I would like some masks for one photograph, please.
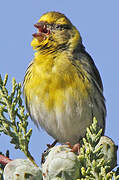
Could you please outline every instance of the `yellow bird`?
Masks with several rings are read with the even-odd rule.
[[[46,130],[49,135],[59,142],[62,143],[68,142],[72,144],[78,143],[81,138],[85,136],[86,130],[92,123],[93,117],[97,118],[99,127],[103,129],[104,133],[105,125],[105,119],[106,113],[105,100],[103,94],[103,87],[100,75],[90,55],[86,51],[82,43],[82,40],[79,32],[76,28],[71,22],[64,14],[57,12],[49,12],[41,16],[40,20],[34,25],[37,29],[37,33],[33,34],[33,39],[31,45],[35,51],[34,59],[29,66],[26,72],[24,80],[24,92],[26,103],[27,108],[30,114],[32,120],[39,126],[39,125]]]

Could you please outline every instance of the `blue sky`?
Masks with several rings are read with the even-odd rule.
[[[119,145],[119,123],[118,116],[119,107],[117,102],[119,102],[119,69],[118,71],[119,63],[119,2],[118,0],[112,1],[114,0],[103,0],[97,1],[93,0],[89,1],[84,0],[66,1],[61,0],[59,1],[53,0],[49,1],[33,0],[18,1],[14,0],[9,1],[5,0],[0,2],[0,51],[1,55],[0,62],[0,73],[4,76],[7,72],[9,76],[9,81],[11,81],[12,77],[16,78],[17,82],[22,82],[24,77],[25,71],[28,65],[33,57],[33,51],[30,45],[32,39],[32,35],[35,31],[33,24],[35,24],[42,14],[49,11],[58,11],[64,13],[72,22],[77,28],[80,32],[83,40],[83,43],[87,50],[94,60],[96,65],[98,68],[101,75],[104,86],[104,95],[106,99],[107,112],[106,125],[106,129],[105,134],[114,140],[117,145]],[[46,143],[50,143],[54,140],[42,130],[38,130],[29,118],[30,125],[33,129],[33,134],[31,139],[30,148],[31,152],[39,164],[41,153],[46,148]],[[11,158],[25,158],[24,154],[18,150],[14,150],[14,146],[9,143],[10,139],[2,135],[0,138],[0,142],[5,142],[0,146],[0,151],[4,152],[8,149],[10,149]]]

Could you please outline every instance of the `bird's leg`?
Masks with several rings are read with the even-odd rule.
[[[51,144],[47,144],[47,147],[50,148],[54,147],[58,141],[56,140]]]
[[[58,141],[56,140],[51,144],[47,144],[47,146],[48,148],[42,153],[41,164],[45,162],[45,157],[47,153],[48,149],[49,149],[55,146]]]
[[[69,143],[71,142],[66,142],[66,143],[69,147],[70,149],[71,147],[71,152],[75,152],[79,154],[80,152],[80,144],[78,143],[73,145],[73,146]]]

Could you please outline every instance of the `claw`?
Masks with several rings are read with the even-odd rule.
[[[47,147],[50,148],[54,147],[56,145],[57,141],[56,139],[52,144],[47,144]]]
[[[47,148],[48,147],[42,154],[41,160],[41,164],[43,164],[45,161],[45,157],[48,150],[49,149],[55,146],[57,142],[57,140],[56,140],[51,144],[47,144]]]
[[[80,151],[80,144],[78,143],[72,146],[70,143],[71,142],[66,142],[66,143],[69,147],[70,149],[71,147],[71,152],[78,153],[79,155]]]

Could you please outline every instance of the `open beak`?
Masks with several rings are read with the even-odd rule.
[[[33,34],[32,34],[34,38],[36,38],[40,41],[44,40],[46,37],[46,36],[50,34],[50,32],[47,28],[47,26],[46,22],[42,21],[37,23],[33,26],[38,29],[38,32]]]

